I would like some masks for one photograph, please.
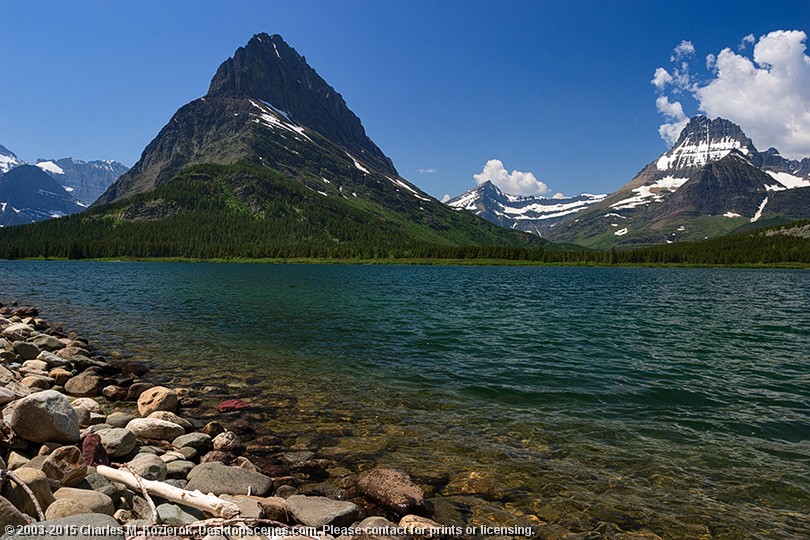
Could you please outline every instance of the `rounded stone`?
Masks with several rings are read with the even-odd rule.
[[[137,443],[137,439],[134,433],[125,428],[111,428],[109,429],[103,429],[96,432],[101,439],[101,443],[109,456],[113,458],[126,456],[134,449]]]
[[[9,426],[19,437],[34,442],[49,442],[76,443],[80,439],[78,417],[65,396],[55,390],[46,390],[25,397],[17,401],[9,422]]]
[[[151,418],[137,418],[132,420],[127,424],[126,428],[134,433],[136,437],[144,439],[173,440],[185,433],[183,427],[173,423],[162,420]]]
[[[167,466],[159,457],[153,454],[138,454],[135,458],[128,463],[128,466],[137,474],[143,478],[149,480],[164,481],[167,476]]]
[[[166,387],[159,386],[148,389],[141,393],[138,399],[138,408],[139,414],[143,417],[147,417],[152,413],[156,411],[166,411],[173,412],[177,407],[177,396],[176,392]]]

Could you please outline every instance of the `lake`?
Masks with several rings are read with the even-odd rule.
[[[544,524],[540,531],[650,531],[663,537],[792,538],[807,536],[810,504],[810,272],[776,270],[214,264],[0,261],[0,301],[36,305],[44,317],[80,332],[103,350],[149,361],[154,371],[172,382],[204,390],[211,398],[238,397],[259,405],[250,418],[276,433],[310,442],[321,456],[337,460],[345,474],[376,464],[403,467],[429,491],[437,520],[452,524]]]

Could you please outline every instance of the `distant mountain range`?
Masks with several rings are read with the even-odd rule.
[[[278,35],[257,34],[219,67],[206,95],[181,107],[143,152],[139,161],[106,190],[90,209],[77,216],[15,232],[15,255],[33,253],[42,246],[32,239],[55,235],[79,246],[71,252],[91,256],[173,256],[206,257],[330,256],[343,257],[433,256],[487,247],[495,257],[498,250],[548,244],[536,236],[504,229],[466,212],[454,211],[399,176],[391,160],[368,138],[359,118],[348,108],[342,96],[316,73],[299,54]],[[53,168],[49,161],[42,164],[45,169]]]
[[[553,207],[554,199],[534,198],[530,201],[501,193],[495,186],[481,186],[447,202],[454,207],[467,209],[497,224],[540,234],[549,239],[592,247],[670,243],[682,240],[701,240],[726,234],[755,223],[764,226],[796,219],[810,218],[810,158],[791,160],[783,158],[774,147],[760,153],[738,125],[721,118],[710,120],[702,115],[692,118],[673,147],[641,170],[629,183],[608,196],[579,196],[565,206]]]
[[[571,215],[582,211],[603,200],[607,195],[582,194],[574,197],[550,198],[535,196],[515,196],[504,193],[489,180],[461,195],[446,202],[448,206],[469,211],[503,227],[536,234],[540,236],[547,236],[553,227]]]
[[[0,226],[18,225],[40,221],[56,217],[62,217],[82,211],[87,207],[73,197],[60,185],[38,167],[29,165],[19,165],[0,176]]]
[[[74,197],[86,205],[92,204],[123,174],[130,169],[124,165],[114,160],[96,160],[87,162],[73,158],[64,158],[55,160],[38,159],[36,165],[50,175]]]
[[[35,166],[28,165],[7,148],[0,144],[0,210],[0,226],[25,224],[55,217],[63,217],[83,210],[91,204],[122,174],[129,169],[116,161],[96,161],[86,162],[72,158],[53,160],[40,159]]]

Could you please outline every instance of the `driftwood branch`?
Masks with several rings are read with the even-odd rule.
[[[158,512],[154,503],[143,483],[143,479],[127,464],[121,464],[120,466],[130,473],[131,473],[137,483],[140,490],[148,504],[152,515],[152,524],[158,524],[159,520]]]
[[[216,516],[226,518],[232,518],[240,515],[240,509],[236,504],[219,498],[211,494],[204,494],[198,491],[190,491],[181,489],[162,482],[144,479],[130,472],[111,468],[100,464],[97,468],[97,473],[111,481],[124,484],[134,489],[144,489],[149,493],[180,504],[204,511]]]

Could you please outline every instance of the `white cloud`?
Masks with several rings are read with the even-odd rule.
[[[417,169],[417,172],[421,174],[432,174],[438,171],[436,170],[438,169],[430,167],[432,168],[423,168]]]
[[[740,125],[757,146],[762,149],[774,146],[786,157],[797,158],[810,156],[810,57],[805,53],[807,35],[802,31],[786,31],[778,30],[761,37],[754,47],[752,59],[734,52],[727,48],[718,53],[714,68],[714,79],[693,91],[700,108],[709,116],[726,118]]]
[[[650,82],[659,90],[663,90],[665,86],[673,81],[672,77],[666,69],[660,67],[656,69],[653,79]]]
[[[564,199],[567,197],[561,192],[556,192],[552,197],[552,199]]]
[[[503,191],[510,194],[517,195],[535,195],[548,193],[550,191],[547,185],[536,178],[533,173],[514,170],[510,173],[505,169],[503,164],[500,160],[492,159],[487,161],[481,173],[475,174],[474,178],[478,186],[489,180]]]
[[[695,54],[695,48],[692,42],[686,40],[682,40],[680,44],[674,48],[673,53],[671,57],[671,61],[675,62],[681,59],[690,57]]]
[[[683,129],[687,124],[689,120],[684,113],[681,103],[677,101],[671,103],[667,96],[659,96],[656,100],[656,104],[657,110],[669,121],[659,126],[659,134],[670,146],[674,145]]]
[[[739,124],[760,150],[776,146],[785,157],[800,158],[810,156],[810,57],[806,53],[806,32],[778,30],[757,38],[752,34],[743,37],[736,52],[729,48],[706,56],[707,77],[699,78],[691,73],[688,59],[695,55],[695,47],[690,41],[682,41],[674,50],[671,59],[676,66],[669,69],[657,68],[651,82],[657,89],[656,107],[667,121],[659,127],[659,133],[667,143],[672,144],[687,121],[682,104],[682,97],[694,98],[698,109],[711,118],[722,117]],[[749,45],[754,45],[752,53],[743,54]]]
[[[444,194],[442,198],[441,197],[441,202],[444,203],[448,202],[452,197],[448,194]]]
[[[743,38],[738,46],[738,51],[742,52],[746,49],[748,45],[752,45],[756,42],[756,38],[753,34],[749,34]]]

